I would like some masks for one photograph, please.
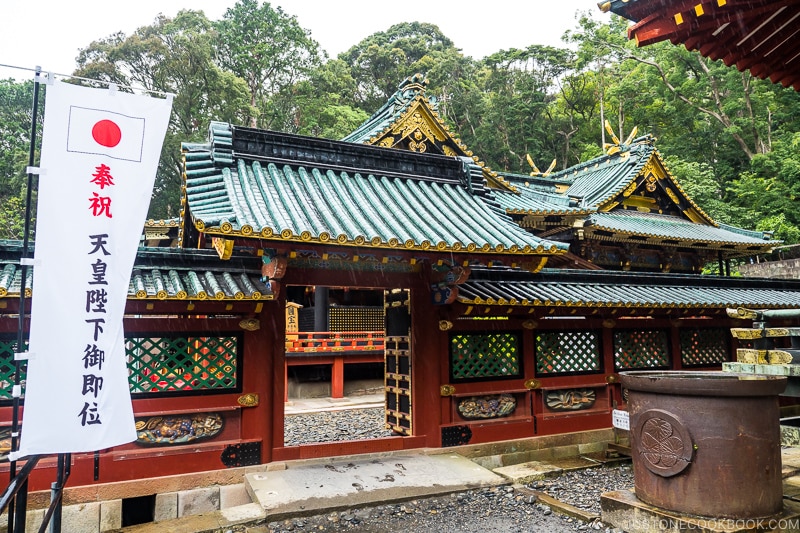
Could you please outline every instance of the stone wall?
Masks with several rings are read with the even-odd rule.
[[[800,259],[790,259],[786,260],[739,265],[739,270],[744,277],[752,277],[782,279],[800,279]]]

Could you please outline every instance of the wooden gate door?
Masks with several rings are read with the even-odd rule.
[[[384,297],[385,321],[385,400],[386,410],[385,414],[387,426],[395,432],[402,435],[412,436],[411,373],[411,316],[409,291],[401,289],[385,290]]]

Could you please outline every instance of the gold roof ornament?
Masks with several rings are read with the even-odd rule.
[[[613,143],[604,143],[603,148],[607,155],[613,155],[626,149],[632,142],[638,132],[638,127],[634,127],[629,135],[624,142],[620,142],[619,138],[615,134],[608,120],[606,118],[604,125],[606,130],[611,137]]]
[[[546,177],[552,172],[556,165],[557,159],[553,160],[547,170],[543,172],[538,168],[529,154],[526,154],[526,158],[528,163],[532,168],[532,172],[530,172],[530,176],[537,176]]]

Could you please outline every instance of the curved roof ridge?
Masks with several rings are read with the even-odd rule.
[[[393,136],[401,129],[400,125],[427,122],[431,130],[439,130],[444,138],[437,141],[437,150],[448,156],[464,156],[470,158],[481,168],[490,184],[495,188],[514,190],[513,186],[506,181],[504,177],[489,167],[465,145],[461,139],[451,131],[439,113],[435,98],[426,95],[427,80],[423,74],[418,73],[402,81],[396,91],[383,106],[353,132],[341,140],[346,142],[359,143],[396,148],[397,139]],[[410,147],[409,151],[427,151],[427,147]],[[420,111],[425,117],[413,116]]]
[[[403,111],[409,108],[412,102],[424,96],[427,85],[427,80],[420,72],[407,78],[401,82],[396,92],[375,112],[355,130],[340,140],[347,142],[365,143],[380,132],[385,131],[387,125],[392,123],[394,118],[401,115]]]

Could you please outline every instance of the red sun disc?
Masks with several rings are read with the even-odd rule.
[[[92,129],[92,136],[97,143],[106,147],[113,148],[119,144],[122,135],[121,130],[117,124],[110,120],[105,119],[97,122]]]

